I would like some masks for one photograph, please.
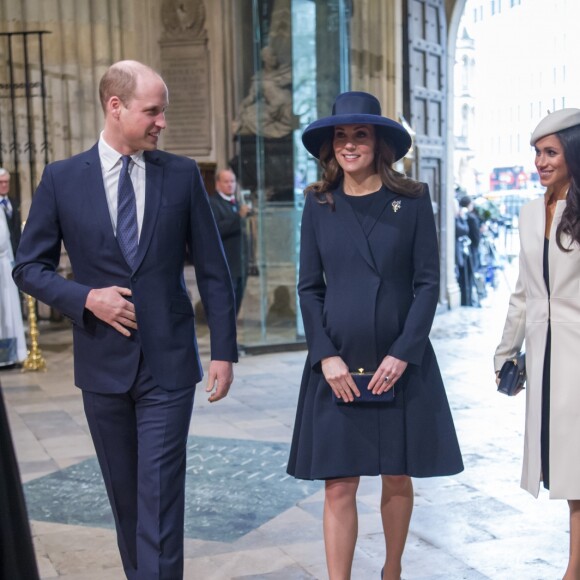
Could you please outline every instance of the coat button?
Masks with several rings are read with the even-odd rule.
[[[137,277],[135,276],[133,277],[132,277],[131,281],[134,283],[138,282],[137,281]]]

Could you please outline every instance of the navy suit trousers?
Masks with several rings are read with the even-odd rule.
[[[184,495],[185,485],[186,444],[192,410],[195,386],[173,391],[162,390],[155,382],[142,356],[134,384],[128,392],[119,394],[102,394],[82,390],[85,411],[114,516],[122,562],[128,580],[181,580],[183,576]]]

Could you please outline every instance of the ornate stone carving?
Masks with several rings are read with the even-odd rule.
[[[298,125],[298,120],[292,110],[292,73],[291,66],[280,64],[272,48],[267,45],[262,48],[261,53],[263,67],[259,74],[254,75],[249,93],[240,104],[237,116],[233,124],[234,133],[242,136],[260,133],[266,138],[281,138],[291,133]]]
[[[161,11],[161,17],[163,25],[163,40],[176,39],[207,39],[207,34],[205,28],[206,14],[203,0],[163,0]]]

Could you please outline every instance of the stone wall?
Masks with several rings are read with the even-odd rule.
[[[46,119],[48,162],[62,159],[85,150],[95,143],[102,127],[102,112],[98,99],[98,82],[110,63],[123,59],[137,59],[162,72],[163,43],[171,42],[187,56],[188,40],[180,26],[199,35],[196,21],[200,11],[205,12],[202,29],[202,43],[195,49],[200,51],[206,76],[207,93],[199,104],[208,108],[204,126],[204,147],[180,147],[178,152],[202,161],[222,165],[232,156],[232,146],[228,131],[232,105],[226,98],[228,78],[232,78],[231,37],[226,31],[231,29],[231,18],[224,16],[224,7],[228,0],[176,2],[168,0],[56,0],[0,0],[0,32],[47,31],[42,37],[46,96],[44,113],[39,88],[33,94],[30,107],[26,107],[25,90],[21,89],[15,100],[16,107],[13,115],[6,98],[0,111],[0,144],[2,148],[2,162],[15,176],[21,199],[21,214],[27,216],[32,192],[40,179],[45,162],[43,115]],[[24,48],[19,37],[13,36],[10,56],[7,37],[0,37],[0,97],[9,97],[9,84],[24,84]],[[40,78],[39,46],[33,45],[28,56],[30,74],[35,82]],[[174,91],[178,99],[181,86],[172,86],[168,81],[170,97]],[[16,125],[17,160],[14,155],[13,125]],[[7,63],[12,57],[12,83]],[[177,123],[187,123],[187,118],[177,116]],[[31,160],[30,147],[35,152]]]

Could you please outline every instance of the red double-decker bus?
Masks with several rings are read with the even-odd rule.
[[[523,166],[517,166],[499,167],[493,168],[493,169],[490,175],[490,191],[494,191],[520,189],[524,189],[530,186],[530,176],[525,172]]]

